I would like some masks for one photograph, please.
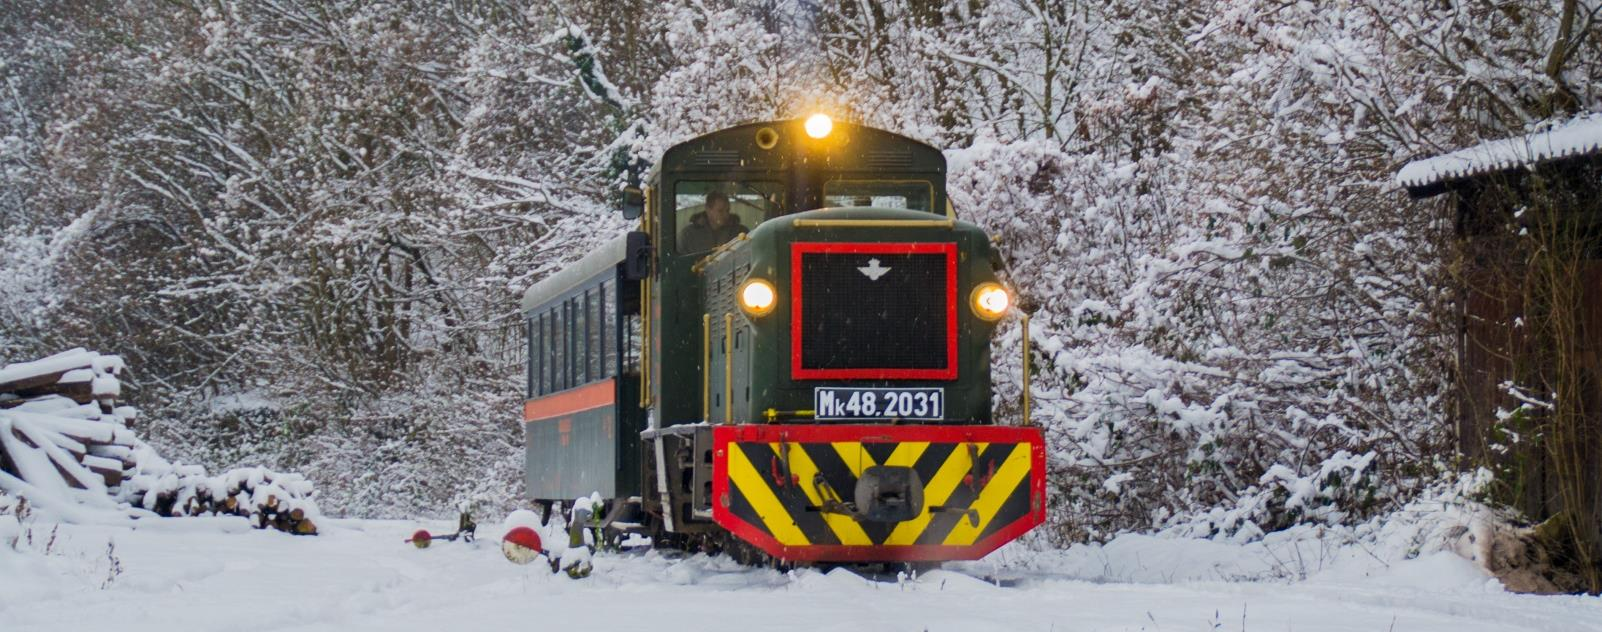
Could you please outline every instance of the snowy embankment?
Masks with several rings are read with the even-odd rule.
[[[1507,592],[1473,564],[1447,551],[1388,563],[1350,546],[1326,546],[1323,569],[1317,568],[1319,541],[1302,534],[1300,559],[1265,546],[1131,536],[1046,556],[1014,545],[981,562],[958,564],[899,582],[893,577],[869,578],[846,570],[780,572],[740,567],[721,557],[678,557],[644,551],[596,555],[594,575],[575,582],[539,563],[519,567],[504,560],[497,544],[503,528],[487,526],[476,544],[449,542],[419,550],[402,542],[415,529],[449,530],[446,523],[337,520],[312,539],[250,529],[241,517],[144,522],[136,527],[32,524],[15,549],[0,546],[0,619],[8,631],[71,629],[160,630],[373,630],[608,629],[627,624],[658,630],[1210,630],[1408,630],[1413,631],[1602,630],[1602,602],[1593,597],[1515,595]],[[1308,572],[1305,580],[1272,579],[1282,568]],[[1266,580],[1233,581],[1232,571]],[[550,529],[546,541],[561,539]]]

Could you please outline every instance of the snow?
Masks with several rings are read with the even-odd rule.
[[[484,532],[476,543],[442,542],[420,551],[402,541],[418,528],[449,532],[447,522],[335,520],[313,539],[251,529],[239,518],[143,520],[130,527],[23,523],[16,550],[0,545],[0,618],[8,631],[87,629],[146,630],[329,630],[584,629],[626,619],[650,621],[666,629],[731,630],[1243,630],[1573,631],[1602,630],[1602,601],[1594,597],[1516,595],[1505,592],[1471,563],[1445,552],[1384,565],[1356,551],[1338,549],[1334,566],[1303,581],[1229,581],[1216,570],[1227,566],[1254,573],[1274,566],[1255,557],[1262,547],[1136,536],[1050,554],[1011,545],[990,559],[904,577],[866,576],[846,569],[779,571],[741,567],[721,557],[671,555],[647,551],[596,554],[592,576],[574,581],[538,562],[522,566],[506,562],[498,549],[501,530],[534,518],[525,511]],[[0,536],[20,529],[0,522]]]
[[[58,381],[58,384],[66,384],[88,382],[92,381],[95,376],[95,370],[88,368],[76,369],[65,372]]]
[[[114,398],[121,395],[120,382],[116,377],[108,375],[96,375],[92,380],[91,392],[96,397],[110,397]]]
[[[1578,118],[1544,131],[1523,136],[1491,141],[1442,155],[1409,163],[1398,172],[1396,179],[1402,186],[1411,188],[1422,187],[1448,180],[1464,178],[1519,167],[1527,167],[1542,162],[1602,151],[1602,115],[1591,115]]]

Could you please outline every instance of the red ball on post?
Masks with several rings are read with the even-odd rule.
[[[502,552],[509,561],[519,564],[527,564],[539,556],[543,551],[541,540],[537,532],[528,526],[519,526],[511,529],[503,536],[502,545]]]

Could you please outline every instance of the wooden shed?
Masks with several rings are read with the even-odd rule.
[[[1602,115],[1592,115],[1533,134],[1492,141],[1406,165],[1396,178],[1415,199],[1441,196],[1455,213],[1456,253],[1451,265],[1456,282],[1459,327],[1454,414],[1461,456],[1467,466],[1484,465],[1497,473],[1497,497],[1564,535],[1565,550],[1580,575],[1590,576],[1577,588],[1597,593],[1602,575],[1602,417]]]

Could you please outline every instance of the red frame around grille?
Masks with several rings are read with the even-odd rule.
[[[903,242],[801,242],[791,244],[791,379],[908,379],[953,380],[957,378],[957,260],[955,243]],[[946,341],[947,361],[944,369],[870,368],[828,369],[807,369],[802,366],[802,255],[807,253],[855,254],[944,254],[946,258]]]

